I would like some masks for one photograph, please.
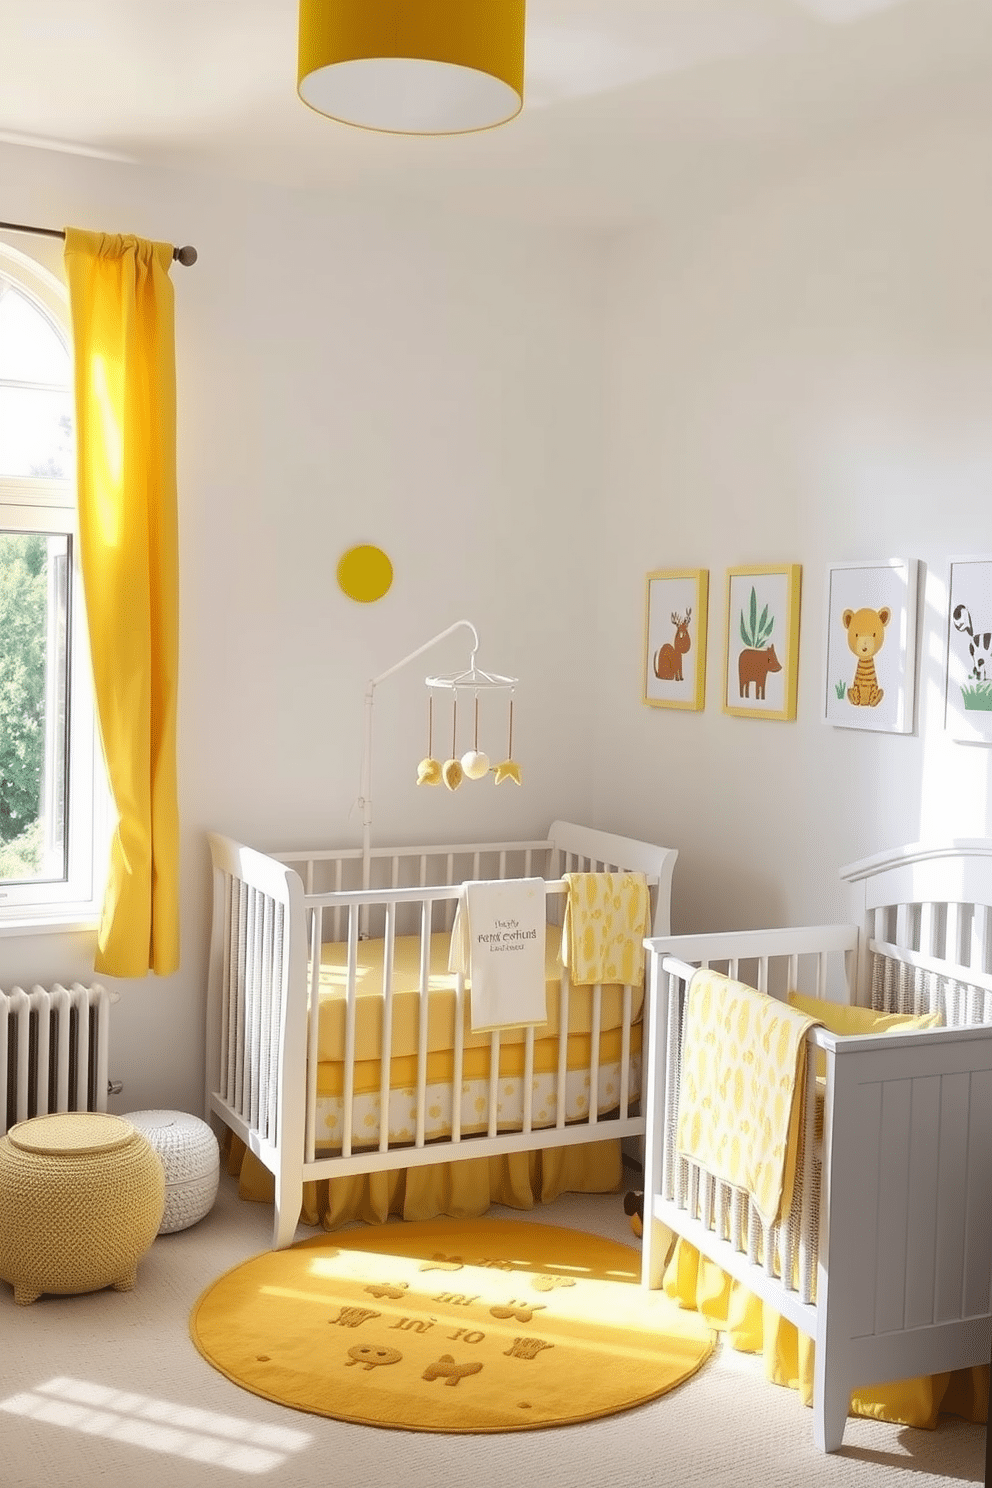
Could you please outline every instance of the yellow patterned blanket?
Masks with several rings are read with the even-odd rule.
[[[681,1155],[701,1164],[712,1175],[747,1191],[764,1222],[771,1223],[788,1211],[792,1200],[796,1155],[806,1051],[805,1032],[819,1020],[707,968],[696,972],[689,985],[684,1018],[684,1043],[676,1142]]]
[[[568,873],[562,876],[567,888],[561,947],[562,963],[569,968],[572,984],[577,986],[604,983],[640,986],[644,975],[644,937],[648,932],[649,896],[645,874],[636,873],[605,873]]]

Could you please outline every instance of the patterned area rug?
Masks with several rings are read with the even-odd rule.
[[[692,1376],[712,1352],[714,1336],[696,1314],[680,1310],[659,1292],[641,1290],[638,1251],[595,1235],[532,1223],[481,1219],[391,1224],[307,1240],[283,1251],[264,1253],[226,1273],[202,1295],[191,1314],[191,1336],[204,1357],[235,1384],[286,1406],[362,1424],[439,1432],[497,1432],[559,1425],[615,1413],[657,1397]]]

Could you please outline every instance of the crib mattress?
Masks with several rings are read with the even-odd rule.
[[[420,935],[396,936],[394,944],[391,1052],[393,1059],[414,1056],[418,1052],[421,995]],[[383,939],[371,939],[358,942],[356,980],[355,1061],[381,1059],[383,1020]],[[348,949],[347,942],[334,941],[322,946],[319,1001],[318,1059],[321,1064],[344,1059]],[[434,1053],[453,1049],[456,1011],[456,975],[448,971],[450,934],[440,931],[431,936],[428,984],[427,1051]],[[561,1023],[561,967],[559,963],[559,934],[553,928],[546,938],[545,963],[547,1022],[535,1029],[538,1040],[556,1040]],[[567,1033],[589,1035],[593,1024],[594,988],[569,986]],[[609,984],[602,987],[600,1029],[605,1033],[622,1027],[623,987]],[[487,1068],[490,1034],[471,1032],[469,997],[464,996],[464,1049],[486,1050]],[[524,1044],[526,1028],[501,1030],[501,1047]],[[631,995],[632,1021],[641,1019],[644,988],[634,987]]]

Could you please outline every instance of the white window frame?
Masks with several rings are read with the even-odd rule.
[[[71,537],[70,620],[68,669],[69,710],[66,832],[68,837],[66,879],[18,884],[0,883],[0,936],[27,932],[88,928],[99,921],[112,813],[110,795],[97,731],[78,549],[78,526],[74,479],[0,476],[0,530],[66,534]],[[0,267],[46,318],[66,345],[70,346],[68,299],[66,287],[35,261],[0,242]]]

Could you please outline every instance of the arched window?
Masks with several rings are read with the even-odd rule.
[[[97,809],[93,709],[83,610],[75,558],[75,504],[72,369],[65,287],[33,260],[0,244],[0,926],[50,922],[62,925],[95,912],[94,857],[103,814]]]

